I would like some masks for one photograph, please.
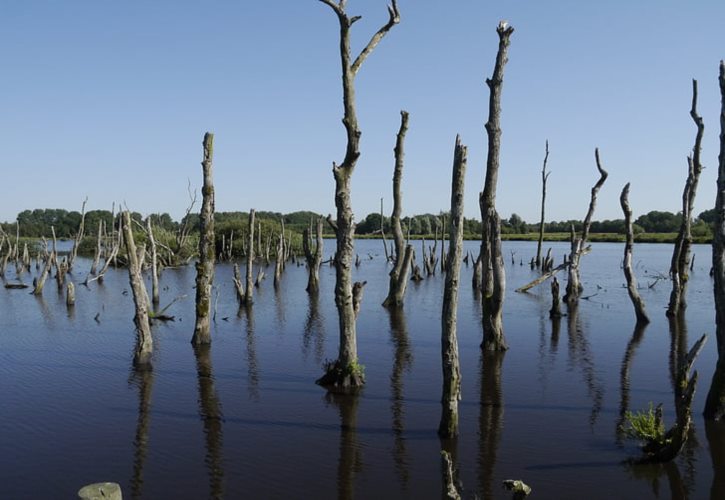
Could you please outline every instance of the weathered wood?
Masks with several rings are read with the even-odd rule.
[[[718,160],[717,191],[715,207],[716,216],[712,246],[712,272],[714,284],[714,293],[717,349],[718,355],[717,362],[704,408],[704,417],[709,420],[725,420],[725,63],[721,60],[719,68],[719,84],[721,96],[720,131],[720,147]]]
[[[501,129],[500,125],[501,105],[501,93],[503,84],[504,68],[508,60],[508,49],[514,28],[502,20],[497,27],[499,42],[493,76],[485,81],[490,89],[488,120],[485,125],[488,138],[488,150],[484,188],[479,197],[482,222],[481,252],[480,256],[482,264],[482,290],[481,299],[482,303],[483,335],[482,349],[489,351],[499,351],[507,349],[503,328],[502,316],[505,291],[505,276],[503,260],[501,254],[500,219],[496,210],[496,192],[500,158]]]
[[[149,299],[141,271],[139,256],[141,248],[137,249],[134,240],[131,224],[131,218],[128,211],[123,211],[122,216],[122,226],[128,263],[129,282],[132,292],[135,309],[134,321],[137,338],[133,364],[137,369],[150,368],[153,349],[153,342],[150,329],[149,316]]]
[[[85,226],[85,209],[88,198],[83,201],[81,213],[81,219],[79,225],[78,231],[75,237],[72,249],[68,257],[68,269],[72,270],[73,265],[77,256],[78,249],[82,240],[84,236]]]
[[[387,242],[385,235],[384,226],[384,207],[383,203],[385,199],[381,197],[380,202],[380,231],[382,242],[384,249],[384,253],[386,261],[387,262],[391,261],[391,256],[388,251]]]
[[[566,290],[563,300],[569,304],[577,303],[583,289],[583,287],[580,282],[580,271],[579,267],[580,259],[587,242],[592,220],[596,205],[597,194],[608,177],[608,173],[601,165],[598,148],[595,148],[595,156],[596,166],[599,173],[600,177],[591,190],[591,194],[589,207],[583,223],[582,234],[577,238],[572,225],[571,250],[568,261],[568,278]]]
[[[637,320],[637,323],[649,323],[649,318],[646,312],[644,301],[638,293],[637,285],[637,281],[632,268],[632,253],[634,242],[634,237],[632,225],[632,212],[629,204],[628,197],[630,184],[628,182],[623,189],[620,198],[620,202],[624,215],[624,219],[626,234],[626,238],[624,250],[623,269],[627,284],[628,293],[634,307]]]
[[[276,250],[275,266],[274,279],[274,288],[277,289],[280,283],[281,275],[283,268],[284,256],[284,238],[283,234],[280,234]]]
[[[242,284],[241,276],[239,268],[239,264],[235,263],[233,269],[233,282],[235,285],[237,301],[240,306],[244,303],[245,292],[243,282]]]
[[[356,325],[351,270],[354,251],[353,240],[355,227],[351,203],[351,178],[360,154],[359,145],[361,133],[358,123],[356,109],[354,80],[356,74],[363,62],[392,27],[401,20],[395,0],[389,8],[389,21],[378,30],[353,62],[350,49],[350,29],[359,16],[349,17],[345,11],[345,2],[336,3],[331,0],[320,0],[334,11],[338,19],[340,30],[339,45],[342,75],[343,105],[344,111],[343,124],[345,128],[347,140],[345,156],[340,166],[333,161],[333,174],[335,182],[336,232],[337,245],[335,263],[336,272],[335,299],[339,319],[340,339],[338,360],[328,366],[328,373],[317,381],[321,385],[345,388],[361,386],[365,382],[357,361]]]
[[[246,256],[246,287],[244,291],[243,304],[253,305],[253,266],[255,257],[254,246],[255,209],[250,209],[248,223],[249,227],[248,244],[248,252]],[[255,284],[258,287],[264,274],[260,267],[260,273]],[[261,244],[261,222],[257,232],[258,236],[258,244]]]
[[[391,221],[395,249],[394,266],[389,275],[389,289],[388,294],[382,305],[386,307],[397,307],[402,305],[407,285],[413,254],[412,246],[405,244],[401,223],[402,201],[401,185],[404,162],[404,142],[408,127],[409,113],[401,110],[401,122],[394,149],[395,161],[393,180],[393,197],[394,203]]]
[[[549,155],[548,139],[545,145],[545,156],[543,161],[543,165],[541,173],[542,185],[541,208],[541,214],[539,228],[539,236],[537,244],[537,252],[535,260],[535,267],[540,268],[542,263],[541,256],[543,241],[545,221],[545,211],[546,189],[546,185],[550,172],[546,172],[547,163]]]
[[[559,296],[560,292],[560,286],[558,280],[554,277],[551,283],[552,306],[549,312],[549,317],[553,319],[556,318],[560,318],[562,315],[560,308],[560,300]]]
[[[462,144],[458,135],[455,142],[451,197],[451,223],[449,249],[447,259],[441,323],[441,346],[443,379],[442,398],[442,412],[437,435],[444,439],[452,438],[458,435],[458,402],[461,398],[461,381],[457,334],[457,313],[461,258],[463,250],[464,216],[464,190],[467,159],[467,148]]]
[[[214,190],[212,174],[213,146],[213,133],[206,132],[203,142],[204,156],[201,163],[203,171],[202,204],[200,215],[199,259],[196,265],[196,319],[192,345],[211,344],[210,320],[211,316],[211,292],[214,275],[215,248],[214,227]]]
[[[316,294],[319,290],[319,269],[322,261],[323,247],[323,218],[318,218],[316,225],[316,242],[313,254],[312,249],[312,239],[310,229],[306,228],[303,234],[303,250],[305,255],[308,272],[308,281],[306,289],[307,293]]]
[[[160,302],[159,291],[159,269],[158,262],[157,247],[152,228],[151,218],[149,216],[146,221],[146,230],[151,248],[151,272],[152,294],[152,304],[154,309],[158,308]]]
[[[32,293],[37,296],[42,294],[45,282],[50,272],[51,267],[51,263],[53,260],[53,252],[46,258],[43,269],[40,275],[36,280],[34,289]]]
[[[100,258],[102,250],[102,235],[103,221],[99,220],[98,226],[96,246],[94,254],[94,257],[90,271],[90,274],[96,275],[97,270],[100,262]]]
[[[686,290],[689,277],[688,270],[692,240],[691,229],[691,221],[693,217],[694,203],[702,166],[700,158],[702,137],[704,133],[704,122],[697,112],[697,104],[698,90],[697,81],[693,79],[692,84],[693,93],[690,114],[697,128],[695,142],[692,153],[687,159],[688,167],[688,174],[682,196],[682,219],[679,231],[675,243],[669,272],[672,283],[672,289],[666,313],[670,317],[682,314],[686,308]]]

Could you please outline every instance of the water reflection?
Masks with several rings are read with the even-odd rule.
[[[246,317],[246,327],[245,325],[246,339],[247,369],[247,385],[248,395],[251,400],[259,401],[259,371],[256,350],[255,332],[254,309],[252,304],[241,304],[237,315]]]
[[[579,364],[588,394],[592,401],[592,408],[589,421],[591,427],[595,425],[602,408],[604,392],[604,386],[597,376],[594,362],[594,358],[579,318],[578,312],[578,308],[576,304],[570,304],[568,307],[567,324],[568,334],[568,362],[570,369]]]
[[[626,414],[629,410],[630,373],[631,367],[635,352],[644,337],[647,324],[637,323],[634,330],[632,337],[628,343],[625,352],[621,365],[620,374],[620,394],[619,417],[616,426],[616,436],[618,445],[622,445],[624,439],[625,419]]]
[[[314,341],[315,360],[317,364],[321,364],[323,359],[324,353],[325,334],[324,325],[324,319],[321,314],[319,306],[319,293],[308,293],[308,310],[305,322],[302,345],[302,353],[306,360],[308,356],[312,341]]]
[[[631,478],[638,480],[647,481],[650,485],[652,493],[655,498],[670,498],[673,500],[688,500],[690,495],[684,483],[677,464],[674,460],[663,464],[644,464],[628,465],[627,470]],[[666,490],[662,483],[664,477],[667,482]]]
[[[502,367],[505,352],[482,351],[480,363],[481,374],[480,391],[479,438],[478,472],[479,492],[485,498],[493,498],[494,472],[503,421],[503,416]]]
[[[705,420],[705,434],[708,442],[713,471],[713,478],[710,490],[710,496],[711,500],[716,500],[725,498],[725,422],[720,422]]]
[[[133,370],[129,378],[129,384],[134,385],[138,388],[138,411],[136,431],[133,443],[134,452],[133,467],[133,475],[131,481],[131,498],[142,498],[142,489],[144,481],[143,471],[148,451],[148,436],[150,424],[150,418],[151,398],[154,379],[154,372],[151,370]]]
[[[209,344],[194,346],[194,351],[196,359],[199,395],[198,401],[200,417],[203,423],[206,445],[206,453],[205,462],[209,473],[210,498],[223,498],[223,477],[224,479],[222,448],[223,438],[223,416],[220,402],[214,386],[214,382]]]
[[[327,402],[332,404],[338,409],[341,423],[340,430],[340,450],[338,464],[337,484],[338,492],[337,498],[342,500],[354,498],[355,479],[357,474],[362,468],[362,461],[361,448],[357,436],[357,419],[359,399],[358,395],[352,394],[327,392],[325,398]]]
[[[389,315],[391,338],[394,348],[394,355],[392,371],[390,378],[391,396],[392,427],[394,438],[393,456],[397,472],[404,491],[407,487],[409,479],[408,460],[405,439],[403,435],[404,431],[405,412],[404,397],[404,373],[412,368],[413,359],[408,336],[405,314],[402,307],[397,308],[386,308]]]

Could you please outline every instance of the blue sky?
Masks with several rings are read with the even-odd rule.
[[[344,155],[337,21],[331,10],[317,0],[239,1],[192,1],[6,0],[0,18],[0,50],[3,62],[0,98],[3,186],[0,202],[0,220],[12,220],[19,211],[30,208],[78,209],[87,195],[89,209],[109,209],[114,200],[142,213],[165,212],[180,218],[187,202],[187,181],[200,186],[203,132],[215,132],[216,210],[334,211],[331,163]],[[497,205],[502,218],[517,213],[530,222],[538,221],[541,165],[546,138],[550,144],[547,220],[583,219],[591,187],[597,178],[593,152],[597,145],[610,176],[601,192],[595,219],[622,218],[617,197],[626,181],[632,183],[630,198],[635,215],[652,210],[678,211],[695,129],[689,116],[692,77],[700,82],[699,110],[705,121],[704,164],[695,213],[713,206],[717,165],[720,99],[717,82],[718,62],[725,57],[725,2],[653,0],[593,2],[530,0],[399,0],[402,19],[366,61],[356,79],[362,155],[353,178],[353,207],[358,219],[378,209],[381,196],[392,207],[393,148],[401,108],[411,112],[403,185],[405,214],[448,209],[453,146],[457,132],[469,149],[465,215],[479,218],[478,197],[484,179],[488,90],[483,80],[491,75],[498,42],[495,27],[501,18],[515,26],[503,88],[502,151]],[[348,0],[348,13],[364,16],[353,28],[353,48],[357,52],[388,18],[384,0]]]

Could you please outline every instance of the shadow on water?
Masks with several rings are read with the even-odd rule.
[[[308,293],[308,310],[305,322],[302,345],[302,353],[306,360],[308,356],[311,345],[314,342],[315,361],[318,365],[322,363],[324,354],[325,334],[324,323],[324,319],[321,314],[319,304],[319,293]]]
[[[705,434],[708,442],[713,471],[713,478],[710,493],[710,500],[717,500],[725,498],[725,422],[705,421]]]
[[[151,399],[154,378],[154,374],[152,370],[133,370],[129,378],[129,385],[135,385],[138,389],[138,411],[136,431],[133,443],[134,452],[133,467],[133,474],[131,482],[131,498],[142,498],[143,483],[144,483],[143,471],[148,451],[150,419]]]
[[[208,469],[210,490],[209,498],[223,498],[224,490],[223,481],[224,477],[222,449],[223,439],[223,416],[220,402],[214,384],[212,365],[209,345],[194,346],[194,352],[196,359],[199,395],[198,403],[200,417],[203,423],[206,445],[206,452],[205,463]]]
[[[328,392],[325,397],[327,402],[333,405],[338,409],[340,417],[340,448],[338,464],[337,483],[338,493],[337,498],[344,500],[354,498],[356,474],[362,470],[362,460],[361,449],[357,435],[357,419],[359,400],[358,394],[333,393]]]
[[[631,365],[634,358],[635,351],[640,344],[644,337],[644,333],[648,325],[641,323],[636,323],[632,337],[628,343],[625,352],[621,365],[620,374],[620,394],[619,417],[616,426],[615,432],[617,444],[622,446],[625,436],[625,418],[629,409],[630,393],[630,377]]]
[[[394,438],[393,456],[397,473],[404,490],[406,490],[409,482],[408,458],[404,433],[405,412],[404,399],[404,372],[411,370],[413,358],[410,346],[405,315],[403,308],[388,308],[391,336],[394,349],[394,355],[392,371],[390,378],[391,398],[392,427]]]
[[[249,400],[259,401],[259,371],[256,351],[254,309],[253,305],[248,304],[239,306],[238,317],[244,317],[246,320],[245,325],[246,343],[247,365],[247,387]]]
[[[571,370],[574,366],[579,365],[587,390],[588,394],[592,401],[592,408],[589,421],[591,428],[595,425],[602,408],[604,392],[604,386],[597,376],[592,353],[586,336],[579,318],[577,305],[570,305],[568,308],[567,323],[568,335],[568,363]]]
[[[478,461],[478,474],[479,492],[483,498],[493,498],[494,472],[503,421],[504,405],[502,387],[502,367],[505,353],[483,351],[481,355],[480,364],[481,377],[480,384],[479,442]]]

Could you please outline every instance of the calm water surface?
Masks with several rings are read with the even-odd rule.
[[[126,270],[110,270],[103,284],[80,285],[91,262],[80,258],[71,277],[77,284],[77,306],[69,314],[53,280],[48,282],[42,299],[21,290],[0,290],[0,498],[73,498],[80,485],[98,481],[119,481],[127,498],[439,498],[442,490],[440,449],[453,451],[465,497],[510,498],[500,485],[503,479],[520,478],[533,487],[535,498],[725,498],[725,429],[700,418],[716,359],[709,246],[694,246],[696,260],[689,287],[686,321],[670,325],[664,314],[671,284],[665,280],[648,289],[657,273],[667,274],[672,245],[636,245],[634,263],[652,322],[644,331],[635,331],[634,313],[623,285],[620,244],[593,244],[593,252],[581,260],[584,297],[576,311],[556,322],[549,320],[550,294],[548,284],[521,295],[512,290],[536,277],[525,264],[535,252],[535,242],[504,242],[508,287],[503,321],[510,350],[500,358],[482,363],[480,310],[471,288],[472,267],[463,266],[458,325],[462,371],[461,434],[457,442],[440,443],[436,433],[441,410],[440,321],[443,278],[439,275],[409,286],[403,310],[393,315],[379,305],[386,296],[389,270],[379,241],[356,241],[362,261],[354,279],[368,281],[358,324],[358,347],[368,382],[359,397],[333,396],[314,384],[325,359],[335,359],[338,346],[337,317],[333,299],[334,269],[323,265],[319,298],[307,296],[305,268],[289,264],[277,292],[270,276],[256,292],[253,309],[237,311],[230,264],[219,264],[216,273],[216,317],[210,349],[192,349],[194,268],[168,269],[162,274],[162,305],[183,294],[189,295],[169,308],[177,321],[154,325],[154,371],[137,375],[131,368],[134,343],[132,302]],[[701,377],[694,405],[695,429],[682,456],[667,466],[633,467],[621,464],[637,447],[617,436],[616,428],[624,409],[645,409],[649,402],[664,403],[666,424],[673,422],[672,359],[704,333],[711,335],[695,366]],[[558,263],[567,251],[567,244],[551,244]],[[466,242],[466,247],[477,253],[476,242]],[[328,255],[334,242],[326,241]]]

